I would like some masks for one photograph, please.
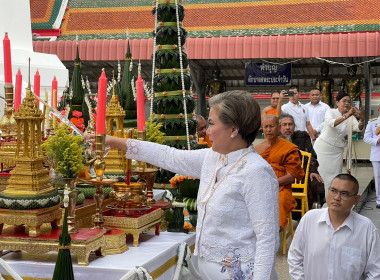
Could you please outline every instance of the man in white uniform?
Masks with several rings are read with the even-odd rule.
[[[310,122],[313,129],[313,132],[316,137],[318,137],[322,130],[324,121],[324,117],[327,110],[330,109],[329,105],[321,101],[321,92],[317,89],[312,89],[310,92],[310,102],[304,105],[307,107]]]
[[[277,107],[277,113],[279,117],[283,113],[287,114],[292,115],[295,121],[295,131],[307,131],[309,135],[314,142],[315,136],[313,132],[313,128],[310,123],[309,116],[307,111],[307,107],[299,102],[299,98],[300,94],[298,90],[298,86],[292,85],[289,89],[290,94],[293,91],[292,95],[288,95],[284,89],[280,93],[280,98]],[[289,96],[289,103],[282,105],[282,100],[287,96]]]
[[[376,193],[376,208],[380,209],[380,117],[372,119],[368,122],[365,132],[363,141],[371,145],[371,150],[370,159],[372,163],[373,167],[375,183]],[[380,104],[378,108],[379,116],[380,114]]]
[[[380,240],[377,228],[369,219],[351,210],[353,206],[359,202],[360,198],[358,194],[359,184],[354,176],[347,174],[339,174],[333,180],[328,190],[327,199],[328,208],[316,209],[310,211],[305,214],[299,223],[289,250],[288,256],[289,272],[292,280],[300,279],[317,280],[333,280],[340,279],[349,280],[380,279]]]

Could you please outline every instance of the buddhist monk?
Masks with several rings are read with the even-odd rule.
[[[279,185],[279,203],[280,227],[287,228],[287,220],[288,214],[298,205],[292,195],[292,188],[291,186],[295,179],[300,180],[303,178],[304,174],[301,164],[300,154],[298,147],[285,139],[279,138],[278,134],[279,130],[278,118],[274,115],[268,115],[263,118],[262,126],[266,140],[255,146],[255,150],[271,165],[278,179]]]
[[[277,113],[277,106],[279,101],[280,95],[278,91],[276,91],[271,94],[271,100],[270,98],[271,105],[266,107],[262,110],[261,116],[262,122],[265,117],[266,116],[272,114],[278,116]]]

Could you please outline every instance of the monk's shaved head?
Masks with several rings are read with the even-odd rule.
[[[274,122],[278,123],[278,117],[276,117],[276,116],[272,114],[269,114],[265,116],[264,119],[265,120],[274,120]]]

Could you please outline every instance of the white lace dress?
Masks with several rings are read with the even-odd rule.
[[[249,264],[250,271],[243,271],[245,276],[238,279],[275,279],[271,276],[274,266],[276,253],[279,243],[278,181],[270,165],[250,147],[224,155],[215,152],[211,149],[191,150],[180,150],[163,145],[135,140],[128,140],[126,156],[129,158],[144,161],[182,175],[200,178],[200,183],[197,201],[198,216],[196,232],[196,242],[194,254],[205,260],[218,263],[229,269],[242,263]],[[226,275],[231,271],[226,271]]]

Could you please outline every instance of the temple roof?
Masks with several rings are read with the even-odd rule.
[[[224,0],[182,0],[186,14],[183,22],[189,37],[217,37],[240,36],[274,35],[349,32],[376,31],[380,30],[380,7],[377,0],[296,0],[269,0],[265,1],[239,0],[232,1]],[[152,13],[153,5],[151,0],[70,0],[61,27],[62,33],[58,40],[74,40],[77,33],[80,40],[97,39],[126,39],[126,28],[128,28],[132,39],[151,38],[151,33],[154,28],[154,17]],[[64,9],[66,0],[31,0],[32,24],[32,29],[51,28]]]

